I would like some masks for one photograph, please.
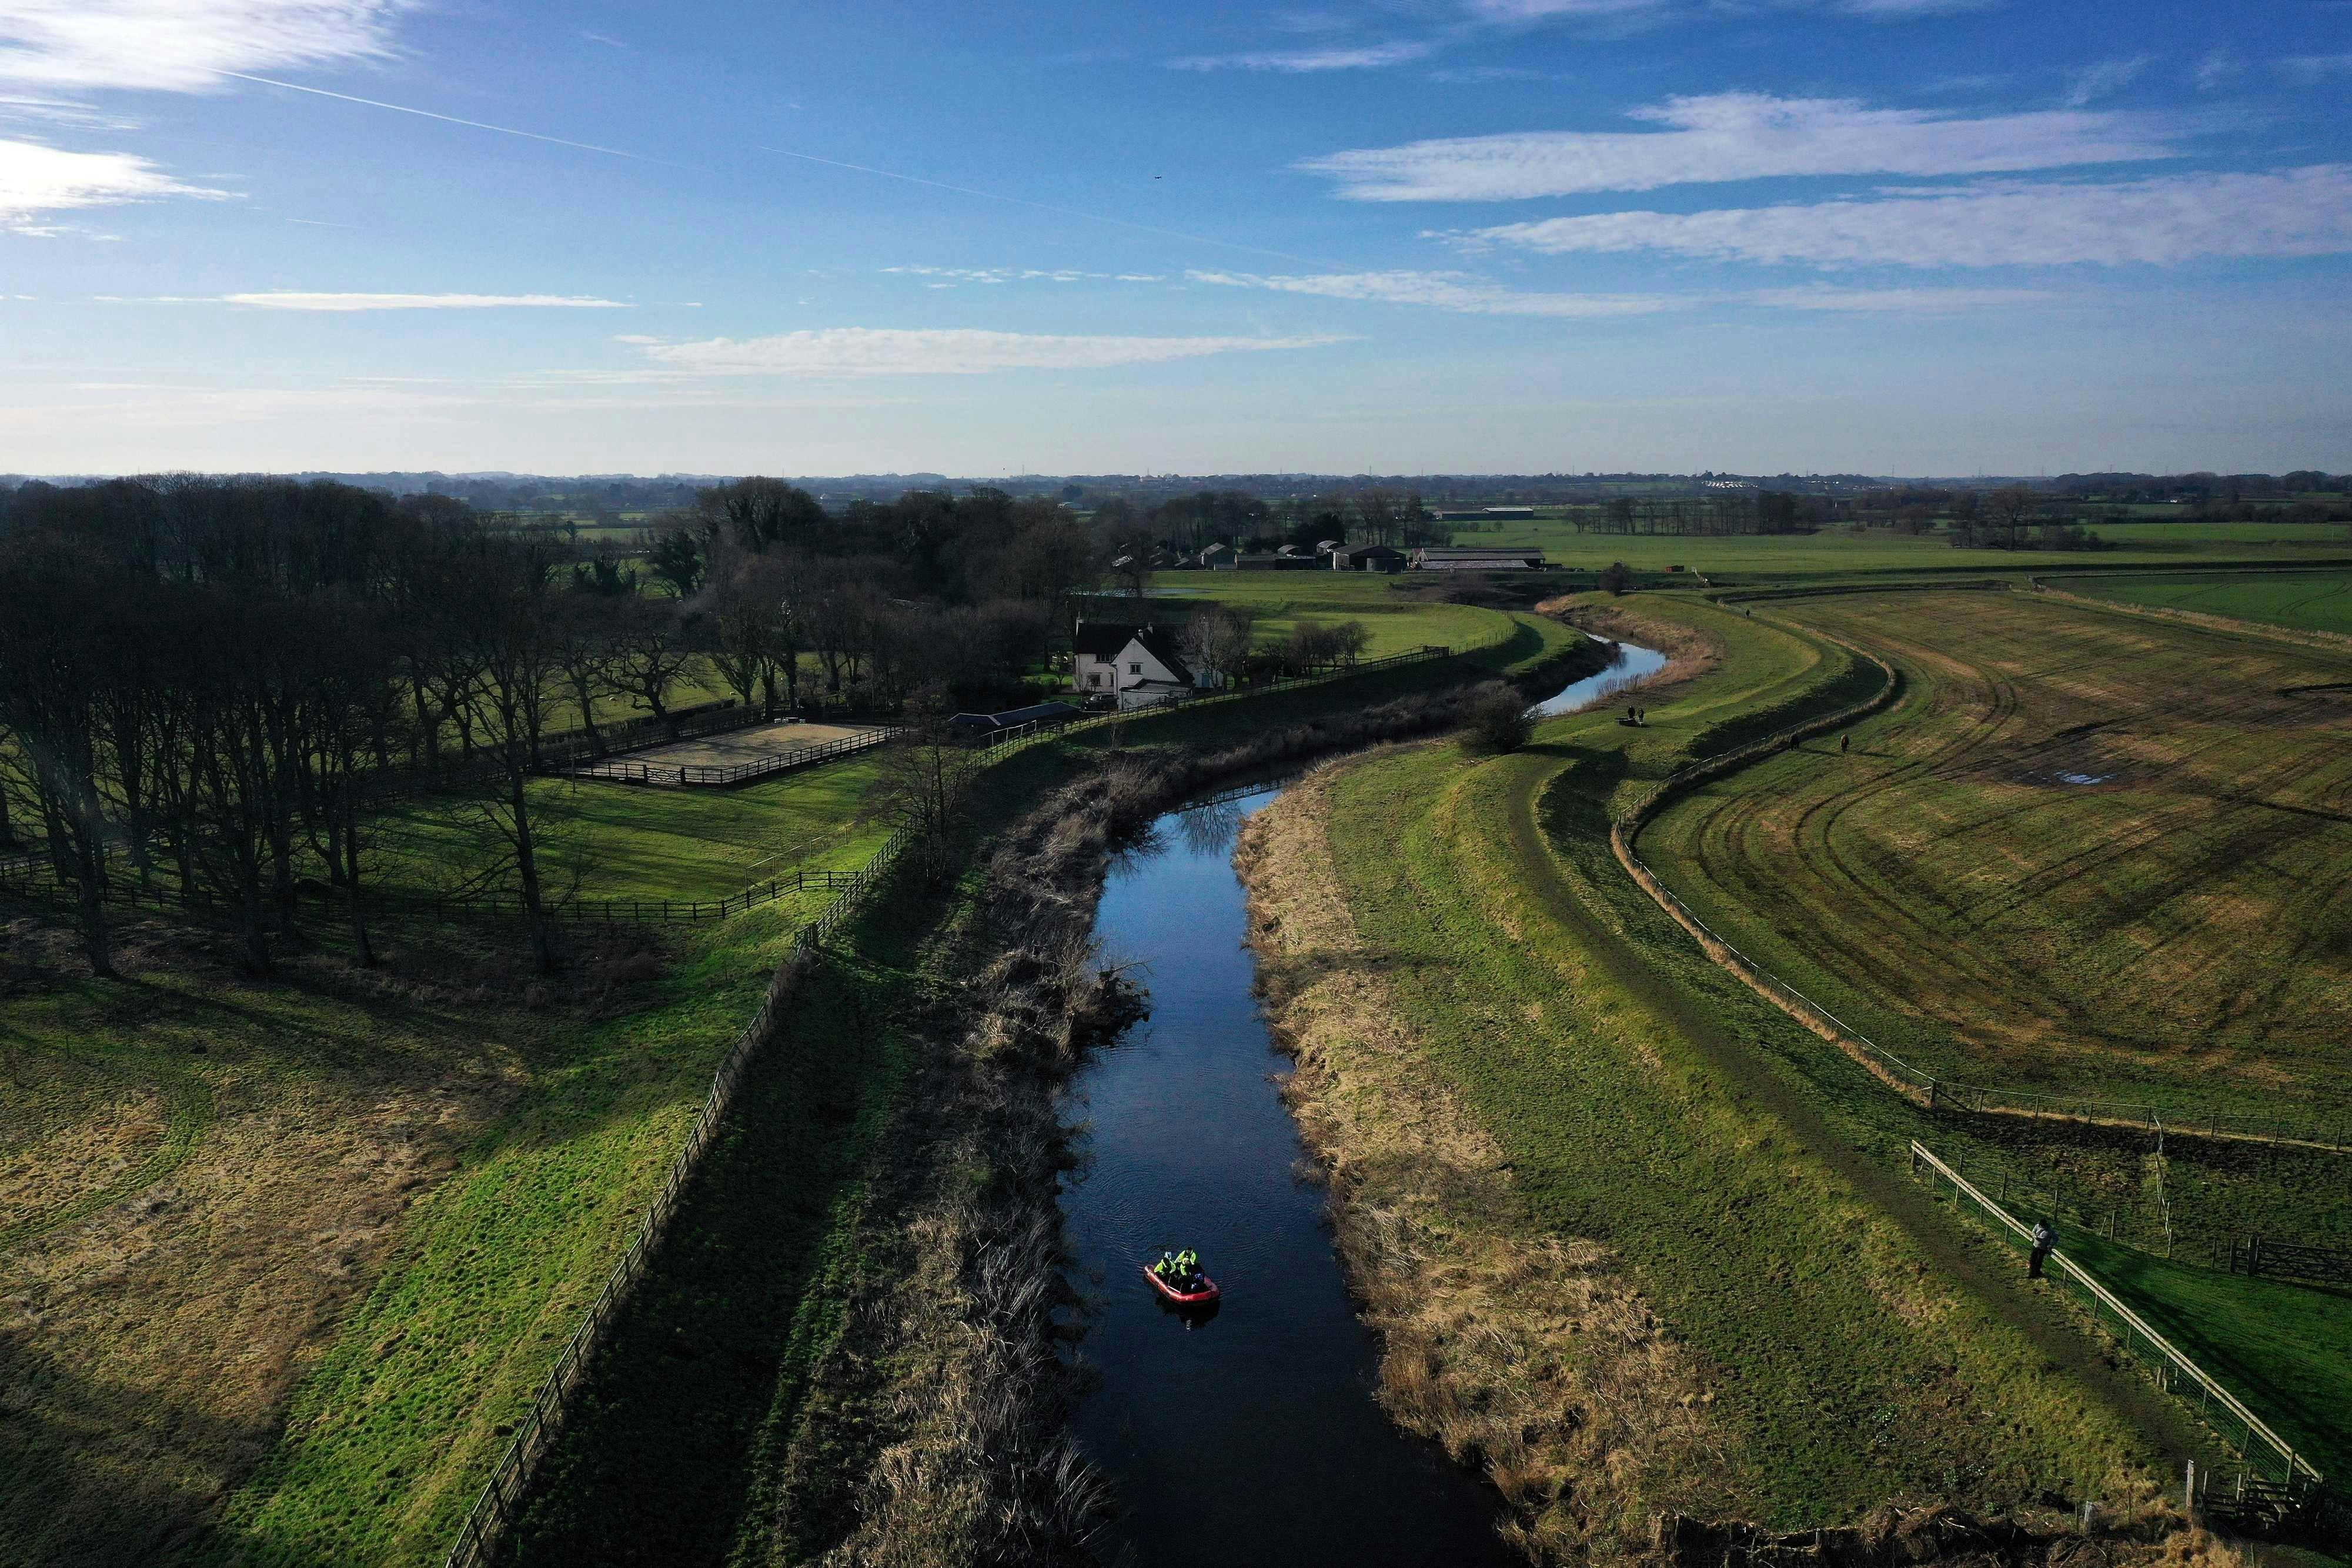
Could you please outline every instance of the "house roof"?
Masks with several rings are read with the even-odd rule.
[[[1131,623],[1082,621],[1076,626],[1074,638],[1076,653],[1106,660],[1114,658],[1142,628]]]
[[[1331,553],[1349,559],[1402,558],[1404,553],[1391,547],[1381,544],[1336,548]]]
[[[1177,681],[1189,685],[1194,678],[1181,652],[1177,636],[1168,628],[1150,624],[1137,630],[1136,638],[1143,647],[1170,670]]]

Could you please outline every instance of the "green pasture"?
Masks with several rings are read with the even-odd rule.
[[[2352,1291],[2231,1273],[2107,1242],[2094,1233],[2059,1222],[2062,1248],[2179,1349],[2240,1397],[2326,1477],[2352,1479],[2352,1425],[2342,1417],[2345,1398],[2352,1387]]]
[[[1905,575],[1995,576],[2013,573],[2141,567],[2352,561],[2352,538],[2343,524],[2234,523],[2100,523],[2094,529],[2111,548],[2091,552],[1954,549],[1943,534],[1909,536],[1890,528],[1832,528],[1811,535],[1705,537],[1580,532],[1565,520],[1541,518],[1504,522],[1499,528],[1464,534],[1460,542],[1469,545],[1540,546],[1552,563],[1585,573],[1620,560],[1641,572],[1661,572],[1677,564],[1719,586],[1791,582],[1806,579]]]
[[[1400,578],[1382,574],[1301,571],[1191,571],[1157,573],[1151,580],[1151,591],[1187,604],[1208,601],[1250,607],[1256,612],[1259,639],[1271,642],[1304,622],[1361,622],[1372,638],[1363,656],[1374,659],[1433,644],[1461,650],[1486,647],[1509,635],[1510,622],[1503,612],[1473,606],[1420,601],[1394,591]]]
[[[817,766],[735,789],[655,788],[599,779],[538,779],[527,786],[543,842],[541,873],[550,899],[717,900],[798,868],[855,870],[889,833],[887,824],[860,820],[881,760],[876,753]],[[449,894],[463,887],[458,873],[493,850],[476,814],[456,799],[427,796],[404,802],[383,820],[377,838],[385,860],[377,880],[385,890],[410,895]],[[510,876],[492,891],[512,897]]]
[[[2165,573],[2119,578],[2067,576],[2052,585],[2068,591],[2143,607],[2184,611],[2305,631],[2352,635],[2352,570],[2337,572],[2315,571],[2270,576],[2252,574],[2202,575]]]

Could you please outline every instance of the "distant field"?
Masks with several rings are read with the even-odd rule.
[[[2310,572],[2279,576],[2166,574],[2119,578],[2070,577],[2053,585],[2065,591],[2140,606],[2191,612],[2307,631],[2352,635],[2352,570],[2340,572]]]
[[[2124,566],[2352,559],[2352,543],[2343,524],[2228,523],[2102,523],[2093,530],[2116,548],[2084,553],[1957,549],[1941,535],[1912,537],[1885,528],[1829,530],[1808,536],[1717,538],[1581,533],[1561,520],[1508,521],[1497,529],[1461,535],[1464,545],[1540,545],[1551,560],[1578,570],[1594,570],[1617,559],[1645,572],[1678,564],[1722,583],[1748,583],[1853,575],[1925,574],[2000,575],[2018,572]]]
[[[1817,742],[1703,789],[1663,815],[1643,841],[1679,892],[1777,972],[1896,1052],[1960,1082],[2149,1101],[2172,1108],[2352,1107],[2352,748],[2343,744],[2352,660],[2241,642],[2161,622],[2124,622],[2024,594],[1848,595],[1784,602],[1777,612],[1885,653],[1905,672],[1906,699],[1855,730],[1850,757]]]
[[[1396,577],[1326,571],[1280,572],[1196,571],[1158,573],[1151,579],[1151,591],[1192,601],[1207,601],[1249,606],[1259,612],[1259,636],[1267,641],[1286,633],[1302,622],[1362,622],[1372,638],[1364,656],[1377,658],[1433,644],[1462,649],[1487,646],[1511,634],[1511,620],[1505,612],[1473,606],[1426,602],[1393,591]],[[1105,609],[1105,619],[1116,614],[1115,609]]]

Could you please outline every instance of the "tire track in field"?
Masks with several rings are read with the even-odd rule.
[[[1869,737],[1901,760],[1864,776],[1827,769],[1803,779],[1788,768],[1693,799],[1680,833],[1701,852],[1686,868],[1820,968],[1843,975],[1862,998],[1952,1030],[1965,1057],[2054,1033],[2174,1077],[2180,1050],[2220,1033],[2242,1050],[2274,1040],[2305,1056],[2331,1020],[2296,1004],[2352,935],[2338,909],[2352,880],[2343,860],[2300,852],[2325,830],[2262,809],[2335,797],[2352,786],[2352,770],[2323,739],[2278,750],[2282,720],[2304,727],[2296,705],[2274,692],[2287,652],[2128,627],[2035,603],[1973,601],[1966,624],[1936,617],[1936,600],[1906,595],[1902,622],[1885,625],[1885,605],[1853,598],[1804,605],[1802,621],[1866,645],[1906,669],[1906,697]],[[2109,810],[2117,788],[2076,794],[2014,780],[2027,794],[1971,814],[1957,789],[1905,797],[1931,781],[1958,786],[2060,767],[2074,747],[2085,747],[2084,772],[2127,771],[2132,803]],[[1979,878],[1965,868],[1976,840],[2022,852],[2014,874]],[[2264,929],[2244,925],[2257,903],[2269,908]],[[1967,642],[1941,646],[1921,622]]]

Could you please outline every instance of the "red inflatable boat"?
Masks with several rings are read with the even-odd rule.
[[[1181,1291],[1160,1276],[1148,1265],[1144,1265],[1141,1271],[1160,1293],[1170,1301],[1181,1306],[1201,1306],[1218,1301],[1222,1296],[1219,1287],[1204,1274],[1201,1276],[1201,1289],[1193,1291]]]

